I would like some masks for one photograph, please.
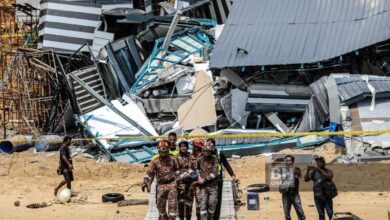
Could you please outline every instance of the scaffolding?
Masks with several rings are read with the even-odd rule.
[[[38,16],[38,10],[26,4],[22,5],[17,4],[13,1],[0,1],[0,102],[1,134],[5,139],[7,136],[7,132],[13,134],[32,134],[37,135],[46,132],[51,129],[50,122],[50,115],[57,115],[58,111],[63,112],[63,109],[57,107],[63,107],[62,102],[59,98],[58,91],[59,77],[55,70],[53,58],[54,54],[50,52],[45,52],[33,49],[27,49],[36,47]],[[18,11],[22,12],[24,19],[18,19],[16,15]],[[53,101],[61,104],[53,106]]]
[[[12,61],[4,73],[3,78],[3,86],[1,90],[1,98],[4,106],[3,115],[3,121],[6,129],[15,131],[19,134],[30,134],[37,135],[54,131],[59,124],[64,112],[65,104],[62,99],[63,95],[61,89],[61,82],[62,76],[56,70],[55,66],[54,53],[32,49],[22,49],[20,48],[15,51]]]

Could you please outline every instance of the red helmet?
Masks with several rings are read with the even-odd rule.
[[[161,152],[167,151],[169,150],[169,146],[170,146],[168,142],[166,140],[162,140],[164,141],[159,142],[158,147],[159,151],[163,151]]]
[[[201,139],[197,139],[193,140],[193,145],[199,147],[203,148],[204,146],[204,141]]]
[[[168,141],[164,140],[163,139],[160,143],[159,141],[158,147],[169,147],[169,145]]]

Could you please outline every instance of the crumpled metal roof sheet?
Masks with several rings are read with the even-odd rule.
[[[343,78],[336,78],[336,82],[338,86],[339,96],[341,101],[343,105],[349,105],[353,103],[357,102],[367,97],[371,97],[372,94],[363,76],[359,75],[353,75]],[[390,96],[390,77],[368,76],[368,82],[372,87],[374,89],[376,98],[386,97]]]
[[[246,66],[274,65],[312,63],[329,59],[390,39],[390,1],[386,0],[297,0],[235,0],[231,12],[211,57],[210,67],[216,68]],[[238,48],[244,49],[247,54],[238,55]]]

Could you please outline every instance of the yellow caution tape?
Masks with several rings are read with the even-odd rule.
[[[330,132],[326,131],[320,132],[308,132],[286,133],[255,133],[233,134],[218,134],[210,135],[212,134],[200,135],[188,135],[190,134],[182,135],[177,135],[178,139],[182,138],[187,139],[191,139],[200,138],[204,139],[209,138],[216,138],[220,139],[227,138],[244,138],[267,137],[293,137],[308,136],[312,135],[317,136],[345,135],[372,135],[389,134],[390,130],[372,130],[370,131],[342,131]],[[166,139],[168,138],[167,134],[162,136],[131,136],[109,137],[83,138],[73,138],[72,141],[111,141],[120,140],[151,139],[155,140],[160,139]],[[0,142],[9,141],[14,143],[21,142],[62,142],[62,139],[57,138],[53,139],[34,139],[27,141],[24,139],[18,138],[12,139],[0,139]]]

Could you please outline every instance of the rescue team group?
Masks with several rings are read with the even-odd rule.
[[[181,219],[191,219],[193,202],[195,201],[197,219],[206,220],[219,219],[222,197],[223,176],[222,169],[222,165],[234,181],[238,181],[233,171],[224,154],[215,148],[215,140],[210,138],[205,142],[201,139],[196,139],[192,141],[192,153],[189,152],[189,143],[186,139],[177,141],[177,137],[176,133],[169,133],[169,140],[164,140],[159,143],[158,148],[158,153],[152,159],[142,185],[142,190],[146,190],[150,193],[154,177],[157,181],[156,188],[156,205],[159,212],[159,219],[164,220],[171,220],[176,219],[176,214]],[[324,219],[325,209],[331,220],[333,213],[333,208],[332,199],[335,195],[327,196],[327,192],[333,190],[324,190],[323,183],[331,181],[333,174],[330,169],[325,168],[325,161],[323,157],[316,158],[317,167],[310,166],[305,177],[305,181],[313,180],[313,188],[315,201],[320,220]],[[55,196],[62,186],[66,185],[69,190],[73,179],[73,164],[69,147],[73,138],[66,136],[60,149],[59,167],[57,173],[65,177],[54,190]],[[290,215],[291,205],[295,208],[299,219],[304,220],[305,216],[303,212],[298,189],[299,186],[300,170],[295,167],[294,176],[295,180],[293,186],[281,191],[285,215],[285,219],[291,219]],[[294,157],[290,155],[285,156],[285,166],[293,169]]]
[[[215,149],[215,139],[208,139],[205,144],[202,139],[195,139],[192,143],[193,146],[192,153],[189,152],[189,142],[185,140],[179,140],[177,149],[177,137],[175,133],[169,133],[169,141],[160,141],[158,148],[158,154],[153,157],[150,163],[149,169],[144,179],[144,187],[149,193],[155,176],[157,180],[156,204],[160,215],[160,219],[176,219],[176,213],[178,213],[180,219],[191,219],[193,202],[195,199],[197,219],[207,220],[208,219],[219,219],[222,193],[223,178],[222,171],[222,164],[232,177],[234,181],[238,181],[232,169],[223,153]],[[168,203],[168,214],[166,211],[166,203]]]

